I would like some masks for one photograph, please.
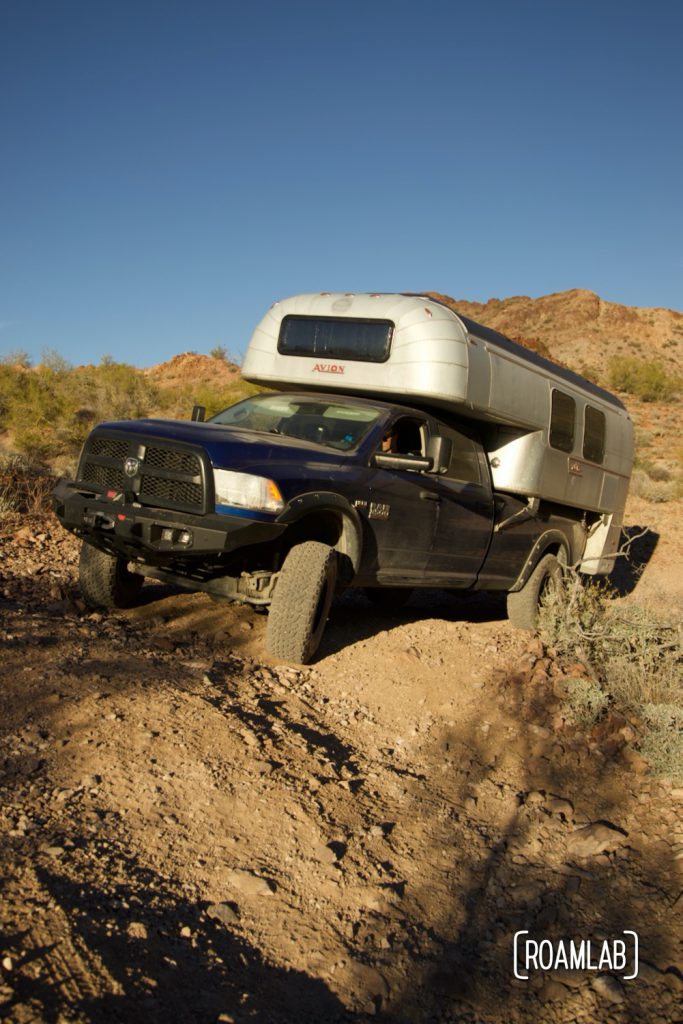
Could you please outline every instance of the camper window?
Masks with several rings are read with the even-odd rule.
[[[574,443],[575,403],[574,399],[559,390],[552,389],[552,400],[549,439],[550,446],[565,452],[572,452]]]
[[[391,321],[381,320],[340,319],[325,317],[285,316],[282,321],[278,343],[278,352],[285,355],[306,356],[319,356],[328,359],[341,359],[374,362],[383,362],[388,359],[393,329]]]
[[[604,458],[605,442],[605,428],[606,418],[603,412],[588,405],[585,408],[583,450],[584,459],[601,464]]]

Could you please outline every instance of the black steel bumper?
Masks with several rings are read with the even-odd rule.
[[[247,515],[198,515],[113,501],[105,498],[101,492],[62,478],[57,484],[53,494],[53,508],[62,526],[103,550],[132,560],[143,558],[147,563],[160,565],[180,559],[194,560],[233,552],[245,547],[276,540],[287,527],[285,523],[258,520]]]

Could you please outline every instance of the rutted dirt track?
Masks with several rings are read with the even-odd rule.
[[[614,757],[614,736],[588,742],[558,721],[557,668],[537,643],[509,629],[500,600],[423,593],[399,614],[386,616],[353,594],[337,602],[318,662],[306,670],[272,663],[263,652],[264,618],[251,611],[151,586],[140,609],[109,616],[86,614],[73,600],[75,542],[50,523],[20,530],[16,523],[2,534],[0,628],[2,632],[0,889],[0,1016],[11,1021],[365,1021],[682,1021],[683,794],[627,767],[625,754]],[[639,930],[643,965],[636,982],[560,971],[520,982],[512,975],[512,935],[521,928],[540,936],[601,938]],[[576,830],[594,821],[615,825],[601,852],[578,847]],[[662,581],[672,561],[664,546]]]

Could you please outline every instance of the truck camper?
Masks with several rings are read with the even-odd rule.
[[[633,454],[633,428],[627,412],[618,399],[583,378],[454,311],[430,295],[314,293],[275,303],[255,330],[244,360],[243,377],[275,392],[254,396],[202,423],[149,420],[103,424],[94,429],[84,447],[75,481],[59,482],[55,505],[62,524],[82,536],[81,585],[86,601],[97,606],[133,601],[145,575],[269,608],[267,643],[273,656],[304,662],[311,659],[319,645],[335,590],[361,586],[374,602],[398,604],[415,587],[505,590],[512,624],[533,629],[542,590],[570,564],[593,576],[610,571],[618,546]]]

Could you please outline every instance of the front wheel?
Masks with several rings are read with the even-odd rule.
[[[563,570],[561,564],[555,555],[547,554],[541,558],[522,589],[516,592],[507,594],[507,611],[510,622],[516,629],[533,630],[537,628],[540,603],[548,588],[561,581]]]
[[[321,641],[334,594],[337,576],[337,552],[327,545],[313,541],[307,541],[292,548],[285,559],[276,584],[268,616],[266,640],[269,653],[276,658],[305,664],[313,657]]]
[[[87,605],[92,608],[103,608],[107,609],[131,607],[136,602],[144,581],[143,576],[129,572],[125,559],[106,553],[83,541],[81,549],[79,568],[79,582],[82,595]]]

